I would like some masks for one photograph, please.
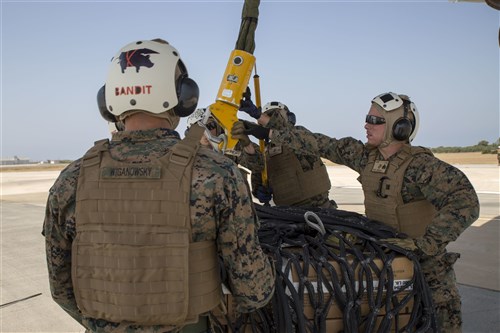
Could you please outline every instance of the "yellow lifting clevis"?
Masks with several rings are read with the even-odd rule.
[[[255,58],[252,54],[242,50],[234,49],[231,54],[217,95],[216,102],[209,106],[210,113],[214,116],[224,129],[227,139],[220,143],[219,150],[230,155],[238,155],[241,153],[234,148],[239,140],[232,138],[230,132],[234,123],[238,121],[237,114],[241,101],[248,85],[255,62]]]
[[[255,63],[255,57],[252,55],[255,48],[255,32],[258,20],[260,0],[245,0],[242,12],[242,19],[238,36],[235,47],[230,56],[226,68],[215,102],[207,108],[224,130],[224,134],[219,137],[223,139],[218,145],[218,150],[225,154],[238,156],[241,153],[234,148],[239,141],[233,138],[230,133],[234,123],[238,121],[237,114],[243,95],[246,91]]]

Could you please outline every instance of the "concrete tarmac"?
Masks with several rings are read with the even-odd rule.
[[[60,171],[41,171],[39,172],[0,172],[1,262],[0,279],[1,283],[0,308],[0,332],[85,332],[84,328],[71,318],[52,300],[49,289],[45,257],[44,239],[41,234],[48,190]],[[495,165],[455,165],[466,174],[473,184],[479,196],[481,207],[481,214],[479,219],[461,235],[459,239],[448,246],[449,251],[458,252],[462,255],[455,266],[460,292],[462,296],[463,328],[463,333],[477,333],[500,332],[500,250],[499,246],[500,234],[500,200],[499,167]],[[363,213],[363,195],[355,172],[343,166],[330,166],[329,171],[332,183],[331,197],[335,199],[341,209]]]

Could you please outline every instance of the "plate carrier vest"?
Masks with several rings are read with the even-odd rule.
[[[405,144],[402,149],[393,157],[391,161],[382,161],[381,167],[377,166],[378,149],[374,149],[369,153],[367,165],[362,171],[358,179],[361,183],[364,191],[366,216],[370,219],[384,223],[413,238],[424,236],[427,225],[431,222],[436,211],[433,205],[424,198],[411,202],[405,204],[401,195],[405,171],[416,154],[428,154],[433,155],[431,151],[422,147],[413,147]]]
[[[198,321],[198,315],[217,307],[221,300],[221,285],[215,241],[191,242],[190,197],[192,167],[203,129],[198,126],[190,126],[194,129],[164,156],[149,163],[129,163],[113,160],[108,150],[109,140],[98,141],[83,157],[76,195],[76,228],[77,234],[72,246],[72,278],[77,305],[84,316],[114,322],[128,322],[141,325],[167,325],[180,326]]]
[[[267,148],[267,163],[269,179],[270,184],[273,191],[273,199],[276,205],[281,206],[289,206],[307,203],[307,200],[315,196],[329,191],[331,187],[329,176],[326,167],[320,158],[317,162],[316,161],[311,170],[303,171],[300,162],[292,150],[285,146],[271,146]]]

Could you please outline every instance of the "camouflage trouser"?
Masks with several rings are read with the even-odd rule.
[[[434,257],[423,259],[420,263],[426,280],[430,288],[436,312],[437,322],[441,333],[457,333],[461,332],[462,319],[461,314],[461,301],[459,292],[456,283],[455,273],[453,269],[453,265],[459,257],[459,253],[448,253],[446,252]]]

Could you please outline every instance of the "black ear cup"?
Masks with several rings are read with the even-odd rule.
[[[392,131],[393,131],[393,138],[399,141],[404,141],[408,140],[412,132],[413,127],[410,120],[407,118],[400,118],[394,123]]]
[[[407,141],[412,133],[414,125],[408,117],[408,113],[411,102],[403,99],[404,111],[403,117],[396,120],[393,125],[392,129],[392,133],[395,140],[402,141]]]
[[[100,113],[102,117],[106,120],[110,122],[114,122],[114,123],[118,122],[118,118],[108,111],[105,98],[105,85],[98,90],[97,97],[97,102]]]
[[[178,103],[174,108],[175,113],[180,117],[186,117],[193,113],[197,107],[199,96],[199,88],[195,81],[185,75],[179,78],[177,85],[177,89]]]
[[[294,113],[289,111],[287,112],[288,120],[291,124],[295,126],[296,122],[296,117]]]

